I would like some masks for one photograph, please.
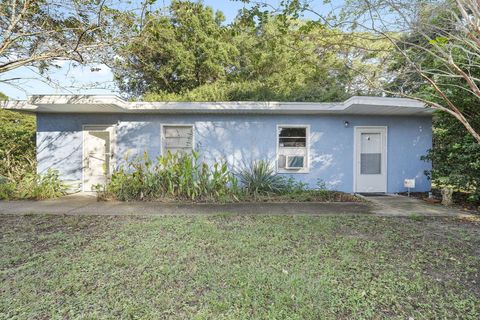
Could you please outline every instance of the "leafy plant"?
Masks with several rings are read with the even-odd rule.
[[[432,180],[432,184],[439,188],[448,187],[461,192],[471,194],[473,198],[480,196],[480,144],[476,143],[472,137],[462,127],[456,120],[444,114],[436,114],[434,120],[435,127],[433,133],[433,147],[423,159],[432,162],[432,170],[426,174]],[[473,109],[475,105],[473,101],[464,99],[464,110],[471,110],[473,115]],[[471,121],[476,127],[480,128],[480,115],[470,117]],[[458,94],[457,101],[463,100]]]
[[[17,181],[22,178],[25,173],[35,171],[35,116],[23,114],[0,109],[0,175],[13,181]],[[6,99],[0,92],[0,100]]]
[[[60,180],[58,171],[50,169],[44,174],[26,174],[23,179],[19,183],[17,189],[17,197],[24,199],[30,199],[41,200],[46,199],[57,198],[61,196],[66,194],[68,187]]]
[[[145,152],[143,157],[129,161],[117,171],[113,173],[110,180],[106,186],[97,186],[97,190],[101,198],[110,197],[125,201],[136,200],[153,200],[169,198],[173,199],[199,201],[208,200],[236,199],[239,192],[236,179],[230,172],[225,162],[216,163],[211,166],[200,161],[199,154],[194,151],[190,154],[184,153],[168,153],[152,161]]]
[[[280,194],[286,192],[293,187],[293,183],[288,181],[283,177],[276,174],[272,165],[267,160],[261,160],[257,161],[254,161],[240,170],[237,174],[240,183],[245,190],[247,194],[255,196],[270,194]]]
[[[26,173],[16,184],[14,181],[5,179],[0,180],[0,199],[10,200],[11,199],[32,199],[39,200],[55,198],[65,195],[68,188],[60,179],[57,171],[50,169],[44,174],[40,174]]]
[[[292,201],[296,202],[311,201],[359,201],[355,197],[339,192],[327,190],[324,183],[320,181],[316,189],[309,189],[307,184],[299,181],[276,174],[271,164],[263,160],[253,162],[234,174],[230,171],[225,162],[218,162],[210,165],[202,161],[198,152],[194,151],[190,153],[168,153],[153,160],[146,154],[131,161],[126,158],[126,163],[114,172],[106,185],[97,185],[96,189],[99,199],[115,199],[123,201],[179,200],[196,201],[272,201]]]
[[[15,190],[15,184],[11,182],[7,181],[0,181],[0,200],[9,200],[13,198],[14,198]]]

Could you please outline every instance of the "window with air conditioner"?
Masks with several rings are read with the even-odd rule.
[[[165,154],[169,152],[173,153],[182,152],[190,153],[193,149],[193,125],[163,125],[162,130],[162,153]]]
[[[279,125],[277,132],[277,164],[278,172],[291,173],[303,173],[308,171],[308,160],[309,126],[287,125]]]

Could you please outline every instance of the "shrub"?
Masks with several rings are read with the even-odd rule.
[[[66,194],[67,187],[60,179],[57,171],[50,169],[44,174],[40,174],[26,173],[16,184],[14,181],[4,178],[0,179],[0,199],[6,200],[17,199],[30,199],[41,200],[45,199],[56,198]]]
[[[67,186],[60,180],[58,171],[50,169],[44,174],[34,174],[30,173],[25,175],[20,181],[17,187],[17,198],[26,199],[30,199],[41,200],[55,198],[65,195],[67,190]]]
[[[237,174],[239,181],[247,194],[254,196],[273,194],[281,194],[286,192],[295,187],[293,180],[287,180],[283,177],[276,174],[273,166],[267,160],[261,160],[259,161],[254,161],[240,170]]]
[[[98,185],[96,188],[99,199],[115,199],[123,201],[146,200],[179,200],[202,201],[234,201],[243,200],[268,201],[272,200],[283,201],[357,201],[356,197],[339,192],[327,190],[325,184],[321,180],[317,184],[317,188],[309,189],[307,184],[297,181],[292,178],[288,179],[275,173],[273,166],[264,160],[253,162],[234,174],[229,171],[225,162],[215,163],[211,165],[201,162],[197,151],[190,154],[168,153],[153,160],[149,158],[147,154],[132,161],[128,161],[113,173],[106,185]]]
[[[308,184],[300,181],[298,181],[292,178],[288,178],[290,179],[286,180],[285,187],[286,188],[282,189],[282,193],[287,194],[296,194],[303,193],[311,190],[308,188]]]
[[[1,181],[0,179],[0,200],[9,200],[14,198],[15,192],[15,184],[13,183],[2,179]]]
[[[153,200],[167,198],[196,201],[209,200],[235,199],[239,191],[235,177],[229,171],[225,162],[216,163],[211,166],[199,161],[199,154],[195,151],[190,154],[174,153],[168,153],[152,161],[145,152],[144,158],[138,158],[126,164],[112,174],[110,181],[104,186],[96,186],[100,197],[112,197],[121,201],[138,200]]]
[[[13,181],[18,181],[28,172],[34,172],[36,163],[35,158],[35,132],[36,130],[35,117],[31,115],[22,114],[15,112],[0,109],[0,174]]]

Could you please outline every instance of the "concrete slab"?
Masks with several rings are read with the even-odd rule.
[[[363,197],[368,201],[370,201],[373,206],[372,213],[385,216],[408,216],[413,214],[431,216],[457,216],[470,214],[470,212],[463,211],[457,208],[443,206],[439,204],[431,204],[416,198],[399,195],[389,195],[385,196]]]

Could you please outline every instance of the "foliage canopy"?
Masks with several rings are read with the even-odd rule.
[[[365,87],[359,86],[353,74],[332,47],[341,48],[341,54],[356,55],[355,60],[358,64],[365,66],[372,55],[365,56],[360,52],[354,52],[338,42],[340,32],[293,18],[286,19],[280,16],[264,15],[259,18],[250,11],[242,10],[230,25],[223,24],[223,15],[200,3],[175,0],[165,12],[159,11],[150,14],[140,37],[135,37],[125,44],[118,53],[119,57],[114,65],[115,78],[121,90],[133,99],[175,101],[283,100],[296,101],[340,101],[355,93],[365,93]],[[373,46],[379,43],[357,39]]]

